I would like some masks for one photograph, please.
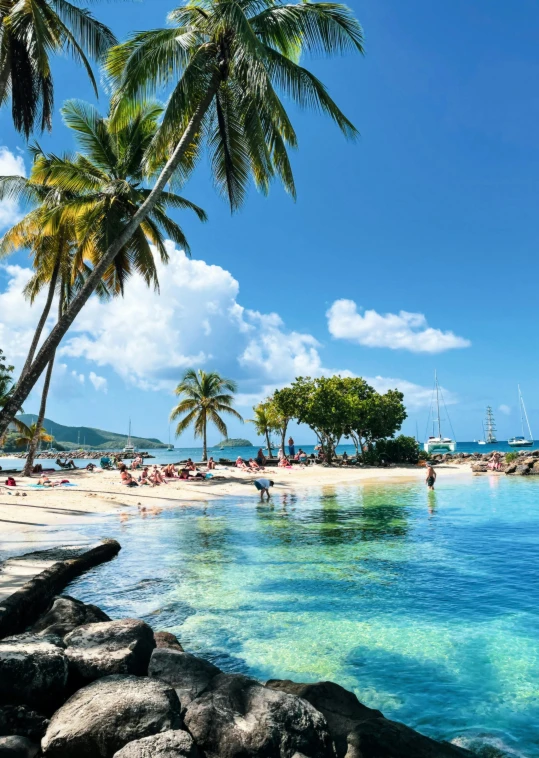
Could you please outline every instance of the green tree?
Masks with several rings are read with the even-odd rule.
[[[52,440],[52,436],[46,433],[44,429],[38,427],[37,423],[33,423],[24,430],[21,429],[18,436],[15,441],[16,447],[23,447],[32,444],[34,437],[37,435],[40,442],[48,442]]]
[[[48,293],[17,388],[26,383],[38,343],[50,312],[54,295],[61,283],[63,297],[57,323],[61,322],[64,314],[100,263],[104,252],[119,228],[127,223],[149,194],[142,166],[143,156],[156,134],[161,108],[154,104],[147,104],[134,114],[132,120],[119,131],[112,129],[110,120],[101,116],[94,107],[79,101],[68,101],[61,110],[65,122],[75,133],[80,149],[74,156],[47,155],[38,147],[33,148],[34,161],[29,179],[18,176],[0,177],[0,198],[14,198],[19,202],[31,202],[37,206],[3,236],[0,246],[0,256],[24,247],[30,248],[34,259],[34,274],[25,291],[32,300],[45,285]],[[126,282],[133,272],[140,274],[149,286],[159,287],[152,244],[164,264],[169,260],[163,238],[170,237],[189,252],[189,246],[181,227],[168,216],[168,208],[193,210],[202,222],[207,218],[202,209],[177,194],[165,192],[150,214],[108,267],[104,270],[95,290],[101,298],[123,294]],[[56,348],[48,352],[50,372]]]
[[[296,397],[294,392],[290,387],[286,387],[276,392],[270,400],[273,415],[275,422],[276,431],[279,431],[281,438],[280,448],[284,453],[286,435],[289,422],[294,418],[295,412]]]
[[[218,189],[227,197],[233,210],[241,205],[250,179],[265,193],[276,175],[292,195],[296,195],[287,149],[297,145],[296,135],[280,96],[301,107],[315,109],[329,116],[347,137],[354,138],[358,132],[333,101],[322,82],[297,61],[307,55],[333,55],[353,51],[363,53],[362,28],[346,6],[332,2],[303,2],[288,4],[271,0],[194,0],[170,13],[171,28],[142,32],[111,51],[106,68],[116,88],[114,121],[121,127],[131,119],[134,110],[155,91],[171,91],[159,131],[146,152],[144,165],[150,170],[162,169],[153,187],[135,213],[115,226],[106,251],[81,289],[41,347],[29,371],[18,384],[12,400],[0,415],[0,434],[30,392],[55,349],[117,255],[125,248],[160,200],[169,181],[181,182],[189,175],[204,147],[209,150],[213,177]]]
[[[272,458],[272,449],[271,445],[270,434],[280,429],[280,419],[276,411],[272,397],[253,407],[254,414],[254,418],[246,421],[254,424],[257,434],[266,438],[266,444],[268,452],[268,456]]]
[[[6,403],[10,400],[13,390],[13,380],[12,375],[14,370],[14,366],[7,363],[5,355],[0,348],[0,409],[4,407]],[[20,433],[26,433],[28,428],[25,424],[15,417],[11,423],[15,430]],[[7,438],[7,429],[0,437],[0,445],[3,446]]]
[[[365,445],[370,445],[377,440],[392,437],[401,427],[407,416],[403,402],[403,394],[397,390],[389,390],[384,394],[379,393],[360,377],[343,379],[344,385],[348,398],[350,413],[344,434],[353,440],[358,457],[362,454]]]
[[[0,106],[5,105],[11,97],[12,117],[15,128],[28,138],[38,120],[41,131],[51,128],[54,96],[50,56],[68,53],[85,68],[97,96],[97,85],[87,56],[96,60],[101,59],[116,40],[111,31],[103,24],[96,20],[86,8],[80,8],[66,0],[0,0]]]
[[[237,387],[236,383],[232,380],[221,377],[217,372],[206,372],[201,369],[197,371],[190,369],[185,372],[181,382],[176,386],[175,394],[181,398],[179,404],[171,411],[170,420],[181,419],[176,428],[176,436],[181,435],[189,426],[193,425],[195,437],[201,437],[203,441],[203,453],[202,460],[207,461],[207,426],[208,422],[212,423],[225,438],[228,436],[227,427],[220,414],[230,414],[242,421],[242,417],[232,406]]]

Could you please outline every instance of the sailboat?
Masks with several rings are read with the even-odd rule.
[[[170,426],[169,424],[168,437],[168,441],[167,450],[169,451],[173,451],[174,449],[174,447],[170,440]]]
[[[520,385],[518,385],[519,401],[521,420],[522,435],[513,437],[508,440],[508,444],[513,447],[529,447],[533,446],[534,441],[522,394],[520,389]],[[524,420],[526,421],[528,432],[528,439],[524,435]]]
[[[442,436],[441,427],[439,395],[440,395],[437,373],[435,371],[435,386],[437,421],[437,428],[438,432],[437,436],[431,436],[424,444],[424,450],[429,454],[440,453],[455,452],[457,445],[456,441]]]
[[[487,406],[486,413],[486,419],[484,428],[485,430],[485,438],[486,444],[497,444],[498,442],[496,435],[496,427],[493,412],[491,406]]]
[[[125,447],[124,447],[122,452],[127,455],[132,454],[130,455],[134,455],[135,451],[135,448],[132,443],[131,438],[131,419],[129,419],[129,428],[127,441]]]
[[[484,424],[482,424],[483,432],[483,438],[478,440],[477,439],[477,444],[481,445],[485,445],[487,444],[485,438],[485,431]],[[474,441],[475,443],[475,440]]]

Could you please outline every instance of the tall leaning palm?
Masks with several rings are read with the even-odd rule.
[[[38,122],[40,130],[51,129],[53,106],[53,83],[51,69],[50,55],[68,53],[85,68],[97,97],[97,85],[88,58],[100,60],[116,39],[108,27],[96,20],[86,8],[76,7],[81,4],[75,0],[75,4],[66,0],[0,0],[0,106],[5,105],[11,96],[12,115],[14,127],[28,138]]]
[[[209,151],[214,181],[234,210],[242,204],[250,179],[265,193],[272,179],[277,176],[292,195],[296,192],[287,149],[296,147],[296,135],[281,98],[329,116],[346,137],[354,138],[357,131],[331,98],[322,82],[298,61],[311,54],[318,56],[363,51],[362,29],[347,6],[332,2],[302,2],[287,4],[277,0],[191,0],[169,14],[170,28],[139,33],[111,51],[106,69],[116,89],[114,119],[120,127],[130,119],[134,108],[159,90],[169,95],[161,126],[144,158],[149,169],[163,166],[153,188],[136,213],[121,229],[73,302],[40,349],[28,373],[19,381],[11,403],[0,415],[0,433],[24,401],[47,364],[48,358],[93,292],[102,275],[161,198],[169,181],[182,182],[188,177],[204,147]]]
[[[195,437],[201,437],[203,441],[203,460],[207,461],[207,428],[208,422],[212,423],[224,437],[227,437],[227,427],[220,414],[226,413],[235,417],[242,421],[241,415],[232,407],[233,395],[237,388],[235,381],[221,377],[217,372],[206,372],[200,369],[197,371],[190,369],[185,372],[181,382],[176,386],[175,394],[181,398],[179,404],[171,411],[170,420],[180,419],[176,429],[176,435],[182,434],[189,426],[193,425]]]

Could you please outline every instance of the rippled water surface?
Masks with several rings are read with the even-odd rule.
[[[114,616],[127,615],[145,618],[153,627],[175,632],[187,649],[210,658],[226,670],[246,672],[260,678],[279,677],[304,681],[330,679],[354,690],[361,701],[432,736],[447,738],[485,736],[528,758],[539,757],[539,481],[492,476],[445,484],[441,475],[435,494],[416,484],[312,489],[297,495],[275,494],[270,504],[259,504],[254,493],[162,512],[158,515],[101,523],[97,532],[119,538],[123,548],[118,559],[79,579],[69,590],[79,598],[96,603]]]

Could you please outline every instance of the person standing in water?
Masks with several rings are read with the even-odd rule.
[[[274,486],[274,481],[264,478],[259,478],[261,479],[254,480],[254,484],[257,490],[260,491],[260,498],[262,502],[264,498],[264,492],[267,496],[268,502],[270,498],[269,488]]]
[[[428,463],[426,473],[426,483],[429,489],[430,490],[434,490],[434,486],[436,479],[436,473],[431,464]]]

